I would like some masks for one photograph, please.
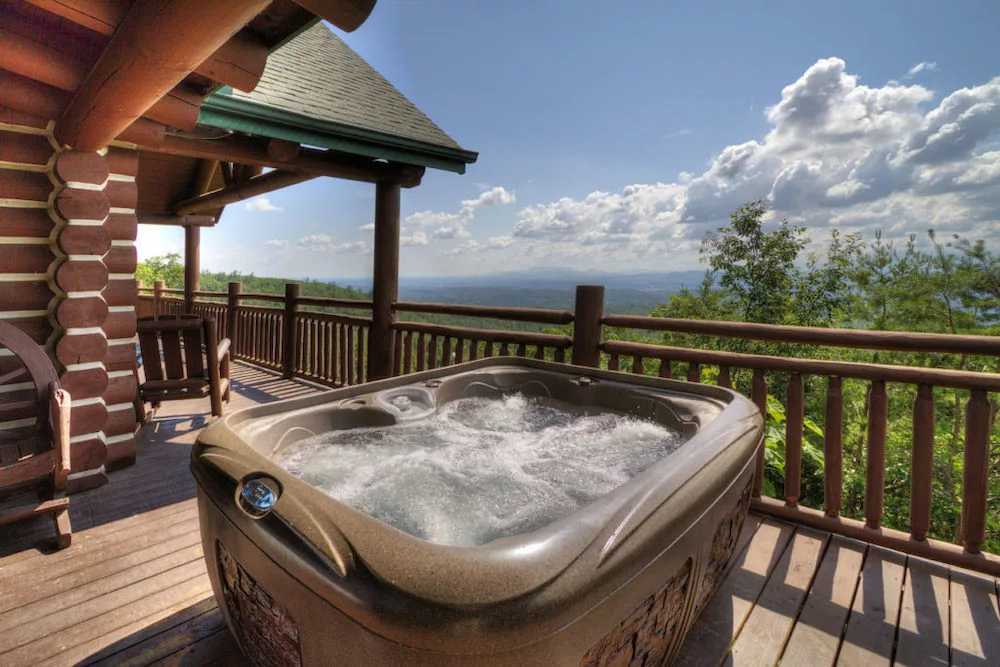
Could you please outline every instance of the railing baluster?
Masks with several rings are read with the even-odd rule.
[[[932,482],[935,428],[935,409],[932,385],[918,385],[917,393],[913,406],[913,422],[910,503],[910,535],[917,540],[924,540],[930,527],[932,491]]]
[[[392,372],[394,377],[403,374],[401,363],[402,359],[403,337],[403,333],[400,329],[395,329],[394,334],[394,342],[393,365]]]
[[[613,371],[620,371],[620,356],[616,353],[612,353],[609,355],[608,370]]]
[[[452,340],[450,336],[444,336],[442,347],[442,366],[449,366],[453,363],[452,354]]]
[[[887,422],[887,408],[888,404],[885,383],[881,380],[872,380],[869,398],[868,435],[866,470],[865,514],[867,527],[875,529],[880,527],[884,511],[885,450]]]
[[[766,377],[761,369],[753,369],[752,386],[752,400],[760,411],[766,427],[767,413],[767,403],[768,387]],[[758,454],[756,462],[756,470],[753,489],[753,496],[760,497],[763,487],[763,481],[765,466],[765,446],[763,437],[758,448]]]
[[[499,356],[504,357],[509,357],[510,355],[509,344],[505,341],[500,344]]]
[[[357,349],[356,362],[357,366],[356,377],[358,383],[365,383],[365,361],[367,357],[366,353],[367,331],[365,327],[359,326],[357,329],[357,341],[356,345]]]
[[[493,341],[484,341],[483,358],[490,358],[494,356]]]
[[[664,358],[660,360],[658,372],[658,376],[662,378],[672,378],[672,372],[671,363],[669,359]]]
[[[566,348],[560,347],[556,349],[554,355],[554,361],[558,363],[566,363]]]
[[[416,367],[417,373],[426,370],[426,348],[425,335],[422,333],[418,333],[417,338],[417,356]]]
[[[469,345],[469,361],[475,361],[478,357],[479,340],[471,339]]]
[[[986,511],[990,464],[990,442],[991,410],[985,389],[973,389],[966,407],[966,437],[963,470],[962,536],[966,551],[971,554],[978,554],[985,539],[986,531]]]
[[[640,355],[634,355],[633,358],[631,372],[634,374],[644,374],[644,358]]]
[[[516,355],[523,358],[527,356],[527,347],[528,347],[526,343],[521,343],[517,345],[517,350]]]
[[[732,381],[730,368],[724,365],[719,367],[719,374],[717,382],[718,386],[729,389],[732,389]]]
[[[826,515],[832,517],[839,516],[842,508],[842,451],[843,407],[842,384],[841,377],[829,376],[825,408],[824,431],[824,507]]]
[[[404,351],[403,356],[404,374],[408,374],[412,372],[413,332],[409,331],[405,331],[405,336]]]
[[[804,418],[804,401],[802,376],[798,374],[790,374],[787,387],[785,471],[785,503],[791,506],[796,505],[801,495],[801,470]]]
[[[428,369],[431,370],[437,368],[437,357],[438,335],[430,335],[428,338],[429,347],[428,352]]]
[[[459,364],[464,362],[464,357],[465,341],[461,338],[457,338],[455,344],[455,363]]]
[[[348,324],[342,323],[339,328],[340,329],[341,353],[340,359],[341,371],[341,382],[343,386],[348,386],[350,381],[351,350],[350,339],[350,328]]]
[[[545,360],[545,347],[542,345],[537,345],[535,349],[534,358],[540,360]]]
[[[355,351],[354,340],[354,327],[350,325],[346,326],[347,337],[346,341],[347,345],[347,358],[346,369],[348,376],[348,384],[352,385],[356,384],[354,360]]]
[[[693,361],[689,363],[687,378],[688,382],[700,383],[701,379],[701,370],[699,363]]]

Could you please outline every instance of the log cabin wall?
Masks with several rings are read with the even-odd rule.
[[[136,285],[134,281],[138,158],[134,150],[119,145],[97,153],[57,150],[50,121],[0,109],[0,316],[27,331],[55,360],[62,384],[72,395],[70,493],[105,484],[108,471],[134,462],[136,419],[133,403],[136,387],[135,371]]]

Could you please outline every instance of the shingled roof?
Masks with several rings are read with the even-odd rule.
[[[478,154],[464,149],[448,135],[323,23],[318,22],[270,54],[261,82],[251,94],[224,88],[205,99],[200,121],[205,124],[405,163],[463,172],[466,164],[474,162]]]

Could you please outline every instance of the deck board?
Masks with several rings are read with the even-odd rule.
[[[790,665],[807,664],[817,667],[833,665],[838,652],[854,597],[866,549],[865,544],[834,535],[830,541],[828,548],[782,657],[783,662]]]
[[[51,522],[43,519],[0,527],[0,665],[245,665],[214,600],[201,553],[194,482],[188,470],[188,458],[198,430],[208,424],[208,401],[166,403],[153,423],[141,432],[137,465],[111,474],[109,485],[72,497],[73,547],[55,552],[51,545]],[[888,664],[894,656],[896,665],[1000,665],[1000,612],[997,580],[753,514],[749,515],[720,588],[693,627],[674,664],[695,667],[734,665],[773,665]],[[234,399],[230,409],[315,392],[317,388],[237,363],[233,368]]]
[[[829,538],[828,534],[807,530],[798,530],[794,534],[781,559],[769,577],[766,585],[733,646],[726,664],[736,667],[761,667],[775,664],[781,655],[823,556]]]

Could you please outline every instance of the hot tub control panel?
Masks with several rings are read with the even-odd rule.
[[[256,478],[245,481],[238,495],[238,502],[242,510],[252,518],[259,519],[268,514],[278,499],[277,485],[274,481],[269,484],[265,478]]]

